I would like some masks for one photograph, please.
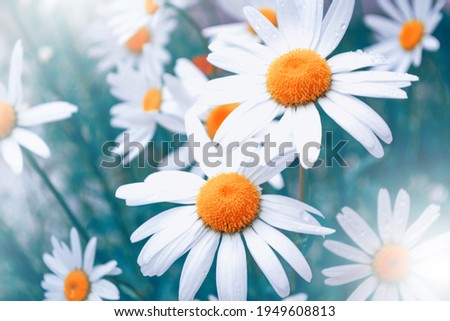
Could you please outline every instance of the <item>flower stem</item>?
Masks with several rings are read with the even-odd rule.
[[[68,205],[61,194],[56,188],[51,181],[45,172],[39,165],[36,161],[33,155],[31,155],[28,151],[24,151],[25,156],[30,164],[46,185],[62,208],[75,228],[77,229],[81,236],[85,241],[89,240],[88,234]]]

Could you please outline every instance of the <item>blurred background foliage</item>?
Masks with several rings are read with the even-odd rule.
[[[116,259],[125,273],[112,279],[119,286],[123,300],[176,300],[183,257],[161,278],[143,278],[135,261],[142,244],[130,245],[129,236],[141,223],[170,206],[166,204],[129,208],[114,198],[114,192],[120,185],[140,181],[153,172],[153,168],[138,169],[135,161],[130,168],[105,169],[100,167],[103,143],[114,139],[120,132],[110,127],[109,108],[118,102],[111,96],[104,75],[95,71],[95,62],[86,55],[88,34],[98,6],[108,1],[2,0],[0,4],[0,74],[3,84],[7,78],[10,51],[16,39],[23,39],[25,50],[25,72],[23,77],[27,101],[32,104],[57,100],[64,100],[80,106],[80,112],[70,120],[53,124],[37,130],[51,146],[52,158],[37,161],[90,236],[99,238],[97,264]],[[409,101],[365,100],[386,119],[394,134],[394,144],[385,147],[386,156],[380,160],[374,159],[353,139],[322,113],[324,131],[333,131],[333,141],[350,140],[341,153],[350,167],[322,167],[305,172],[305,200],[322,211],[327,218],[322,223],[339,231],[329,238],[350,242],[340,230],[334,218],[343,206],[349,206],[358,211],[372,226],[376,226],[376,207],[378,190],[383,187],[388,189],[393,199],[401,187],[409,192],[412,200],[411,219],[416,218],[430,202],[442,205],[442,218],[429,234],[450,230],[449,169],[450,149],[447,145],[450,141],[450,43],[449,39],[450,21],[447,11],[435,35],[441,42],[441,49],[436,53],[425,53],[421,68],[409,70],[422,80],[408,89]],[[67,241],[71,223],[61,206],[33,168],[28,163],[22,176],[15,176],[0,159],[0,300],[42,300],[44,295],[39,283],[47,270],[42,261],[42,253],[51,251],[50,235]],[[352,292],[354,285],[333,288],[325,286],[320,270],[344,262],[322,248],[323,238],[311,238],[290,234],[291,238],[301,247],[313,269],[313,281],[307,284],[287,266],[293,293],[306,292],[311,300],[343,300]],[[173,35],[169,48],[174,59],[181,57],[193,58],[207,52],[200,36],[188,19],[179,15],[179,26]],[[374,1],[358,1],[350,29],[336,52],[351,51],[364,48],[374,41],[362,22],[362,15],[374,9]],[[220,24],[230,21],[211,0],[200,0],[199,4],[185,12],[201,27]],[[279,299],[253,261],[249,259],[249,300],[275,300]],[[294,166],[283,173],[287,185],[280,193],[297,198],[299,191],[298,168]],[[215,294],[215,265],[196,297],[205,301],[208,294]],[[435,283],[440,297],[449,300],[448,281]],[[160,128],[154,141],[168,140],[172,136]],[[155,157],[159,159],[169,151],[157,149]],[[267,192],[276,192],[269,186],[263,186]],[[171,73],[173,64],[166,69]]]

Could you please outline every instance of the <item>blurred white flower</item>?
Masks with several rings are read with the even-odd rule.
[[[321,107],[328,115],[357,140],[375,157],[380,158],[385,154],[379,139],[387,143],[392,143],[392,134],[386,122],[366,104],[353,96],[381,98],[406,99],[407,95],[403,88],[418,80],[416,76],[391,72],[355,71],[359,69],[383,64],[385,59],[358,51],[339,54],[327,60],[328,56],[335,50],[347,30],[354,8],[354,0],[334,1],[323,19],[323,1],[300,1],[299,10],[292,0],[277,0],[278,29],[255,8],[245,7],[244,12],[250,24],[266,45],[245,41],[240,38],[222,34],[209,46],[212,52],[207,59],[214,65],[237,75],[211,80],[198,101],[202,104],[216,106],[239,102],[240,106],[227,117],[213,139],[223,145],[244,141],[268,126],[274,118],[282,116],[278,127],[270,133],[274,142],[292,142],[301,155],[300,160],[305,168],[311,168],[319,157],[322,140],[322,125],[317,106]]]
[[[22,75],[23,59],[23,48],[22,43],[19,39],[15,45],[12,53],[10,67],[8,90],[0,83],[0,147],[1,153],[5,161],[17,175],[23,171],[23,155],[20,146],[24,147],[39,156],[46,158],[50,157],[50,150],[46,143],[38,136],[24,127],[32,127],[69,118],[79,109],[75,106],[65,102],[55,102],[38,105],[31,107],[23,103]]]
[[[70,247],[63,242],[59,242],[53,235],[51,241],[53,248],[52,255],[45,253],[43,257],[44,262],[52,273],[45,274],[41,285],[45,291],[45,296],[46,300],[59,301],[96,301],[104,299],[109,300],[118,300],[120,295],[117,287],[110,281],[103,279],[106,276],[114,276],[123,273],[117,266],[117,261],[111,261],[103,265],[94,265],[97,241],[95,237],[90,240],[87,245],[83,256],[78,232],[72,227],[70,234]]]
[[[431,291],[424,281],[434,271],[424,267],[429,267],[428,262],[432,262],[450,248],[450,232],[442,234],[420,244],[421,239],[429,228],[440,217],[440,207],[436,205],[429,205],[414,223],[407,227],[410,209],[410,198],[407,192],[400,189],[393,210],[387,190],[383,189],[379,191],[378,202],[378,237],[364,220],[350,208],[343,208],[342,213],[337,216],[339,224],[348,235],[361,249],[336,241],[325,241],[324,246],[329,250],[339,256],[354,262],[349,265],[337,266],[323,270],[323,274],[328,277],[324,283],[330,286],[338,286],[359,280],[365,279],[350,296],[347,300],[365,300],[372,296],[372,300],[438,300],[437,296]]]
[[[378,0],[378,3],[382,10],[389,16],[388,18],[377,15],[367,15],[364,19],[365,24],[375,32],[378,43],[368,48],[367,51],[372,51],[386,56],[392,64],[382,66],[377,66],[376,69],[385,70],[394,70],[400,72],[407,72],[412,64],[416,67],[420,66],[422,60],[423,50],[432,51],[437,51],[440,47],[440,43],[432,34],[435,30],[442,19],[443,15],[440,11],[444,6],[447,0],[413,0],[411,5],[408,1],[402,0]]]
[[[185,134],[184,114],[189,107],[184,91],[176,91],[178,86],[169,90],[174,82],[181,81],[192,81],[182,68],[176,69],[176,74],[179,80],[173,76],[165,75],[165,83],[162,78],[162,71],[152,63],[150,48],[145,48],[146,63],[136,70],[131,65],[123,63],[119,64],[117,72],[108,74],[107,80],[111,87],[111,94],[123,102],[111,107],[111,126],[126,129],[115,141],[121,145],[113,151],[125,157],[124,162],[129,163],[143,151],[136,148],[128,149],[124,139],[128,136],[128,142],[140,143],[145,149],[152,139],[159,125],[175,133]]]
[[[47,63],[53,58],[55,53],[53,47],[49,46],[43,46],[39,48],[37,53],[38,59],[41,63]]]
[[[127,33],[123,35],[116,35],[107,25],[107,19],[111,15],[110,11],[105,8],[102,14],[91,28],[88,36],[88,40],[91,44],[87,54],[96,59],[100,59],[97,67],[99,71],[105,71],[110,69],[120,63],[131,64],[137,67],[142,61],[144,48],[148,46],[153,53],[152,57],[160,69],[163,69],[164,65],[170,62],[171,56],[166,47],[169,43],[171,34],[176,27],[177,23],[175,12],[171,9],[158,10],[152,18],[144,25],[132,33]],[[129,22],[133,23],[133,19]]]
[[[168,210],[150,219],[134,232],[131,238],[132,242],[138,242],[150,237],[138,257],[138,263],[141,267],[141,272],[146,276],[160,276],[166,272],[175,261],[189,251],[181,275],[179,293],[179,300],[193,300],[206,277],[217,253],[216,281],[219,300],[247,300],[247,260],[243,237],[250,253],[278,295],[284,298],[289,295],[290,290],[289,281],[281,263],[274,250],[305,280],[311,281],[312,272],[304,256],[291,240],[282,233],[277,228],[292,232],[323,236],[335,232],[330,229],[322,227],[312,214],[321,216],[320,212],[305,203],[280,195],[263,195],[260,185],[282,171],[295,156],[294,154],[274,159],[276,166],[242,166],[241,162],[236,162],[231,166],[222,158],[219,166],[208,166],[207,160],[200,162],[200,166],[209,179],[205,180],[194,174],[180,171],[165,171],[152,174],[142,183],[126,185],[119,188],[116,194],[118,198],[126,200],[127,205],[135,206],[165,202],[187,205]],[[201,132],[194,132],[196,142],[200,142],[199,152],[208,144],[209,138],[203,139]],[[243,160],[243,155],[235,152],[235,160]]]
[[[282,300],[283,301],[307,301],[308,296],[306,294],[302,293],[298,293],[287,297]],[[216,296],[212,295],[208,295],[208,301],[218,301],[218,299]]]

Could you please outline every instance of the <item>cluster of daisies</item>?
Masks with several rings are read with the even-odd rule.
[[[197,0],[114,0],[100,10],[101,16],[90,37],[92,42],[89,54],[99,60],[98,69],[108,73],[106,79],[119,103],[111,108],[111,125],[124,131],[116,139],[118,144],[115,150],[125,163],[132,162],[143,150],[126,148],[126,140],[148,146],[159,127],[193,139],[167,156],[167,164],[141,182],[120,186],[115,197],[125,200],[128,207],[168,202],[178,205],[149,219],[130,236],[133,243],[147,240],[136,260],[144,276],[153,277],[165,274],[177,260],[187,254],[179,281],[179,300],[193,300],[214,264],[218,300],[247,300],[248,254],[252,257],[280,298],[289,298],[291,286],[281,260],[286,262],[300,277],[309,282],[314,275],[305,255],[282,231],[325,237],[336,231],[321,225],[324,217],[318,209],[293,198],[264,192],[265,182],[280,190],[284,184],[281,173],[297,158],[304,169],[312,168],[319,157],[323,131],[319,108],[367,149],[376,159],[384,156],[383,143],[390,144],[394,138],[388,124],[360,98],[407,99],[405,89],[418,80],[417,76],[406,73],[411,65],[420,66],[423,49],[433,51],[439,49],[439,42],[432,34],[442,18],[441,9],[446,1],[418,0],[377,0],[386,16],[367,15],[363,21],[374,31],[378,44],[363,50],[332,55],[345,35],[353,14],[355,0],[334,0],[326,11],[324,0],[217,0],[217,4],[237,22],[203,29],[202,35],[210,41],[208,58],[176,59],[173,75],[166,72],[173,58],[168,47],[171,35]],[[425,283],[426,274],[421,266],[450,246],[450,232],[420,243],[426,231],[440,216],[440,206],[430,205],[409,228],[410,196],[401,189],[392,207],[388,191],[381,189],[378,198],[378,234],[353,210],[346,207],[337,217],[340,226],[358,247],[326,239],[324,248],[353,263],[323,270],[326,285],[337,286],[361,280],[349,300],[420,300],[437,298]],[[106,278],[122,273],[115,261],[94,266],[96,238],[90,240],[83,255],[77,230],[71,229],[69,246],[52,238],[53,253],[44,255],[44,261],[52,273],[45,275],[42,284],[48,300],[119,300],[119,288]],[[16,173],[23,169],[20,145],[43,157],[49,157],[49,148],[38,136],[23,128],[67,118],[77,111],[77,107],[61,102],[41,105],[28,109],[23,105],[20,75],[22,64],[22,47],[19,41],[13,51],[8,92],[0,85],[0,141],[3,157]],[[246,166],[246,157],[239,146],[252,141],[256,155],[264,155],[264,135],[277,144],[291,143],[291,148],[280,154],[268,155],[269,162]],[[217,155],[214,166],[206,160],[205,145]],[[293,298],[305,299],[305,294]]]

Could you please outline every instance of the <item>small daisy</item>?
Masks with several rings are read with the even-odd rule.
[[[119,300],[119,291],[117,287],[109,281],[103,278],[107,276],[114,276],[123,273],[117,266],[117,261],[111,261],[103,265],[94,266],[97,239],[95,237],[90,240],[87,245],[83,256],[78,233],[75,228],[72,228],[70,234],[70,247],[63,242],[59,242],[56,238],[52,236],[51,241],[53,248],[52,255],[45,253],[43,257],[44,262],[52,273],[45,274],[41,285],[45,291],[45,299],[55,301],[96,301],[104,299],[109,300]]]
[[[111,87],[111,93],[122,102],[112,107],[111,112],[112,117],[111,124],[113,127],[126,129],[116,140],[121,145],[114,151],[122,156],[126,153],[125,135],[129,135],[129,142],[136,142],[141,144],[145,148],[152,139],[159,125],[175,133],[185,134],[184,116],[187,106],[183,98],[185,97],[184,92],[168,89],[177,78],[168,75],[164,76],[167,82],[163,84],[161,72],[150,63],[144,65],[136,71],[132,66],[123,63],[118,65],[117,73],[110,73],[107,78],[108,82]],[[126,164],[139,155],[140,150],[136,148],[132,148],[125,159]],[[176,69],[177,76],[184,80],[188,79],[183,73],[184,69]],[[152,60],[148,58],[148,63]]]
[[[302,156],[300,159],[304,167],[312,167],[319,155],[322,138],[322,125],[317,106],[321,106],[324,111],[356,139],[374,156],[380,158],[385,153],[378,137],[386,143],[391,143],[392,139],[391,131],[383,119],[367,105],[353,96],[404,99],[408,97],[401,88],[408,87],[419,78],[408,74],[376,71],[354,71],[363,68],[376,66],[385,62],[382,58],[358,51],[339,54],[327,60],[327,58],[339,44],[347,29],[354,9],[354,0],[340,1],[333,1],[323,20],[323,1],[299,1],[299,10],[293,0],[277,0],[278,29],[257,10],[251,7],[245,7],[244,12],[249,23],[263,40],[265,45],[245,41],[226,35],[221,35],[209,46],[212,52],[208,59],[212,64],[220,68],[238,74],[210,81],[204,94],[198,100],[205,105],[221,105],[238,102],[241,104],[225,121],[215,135],[215,141],[227,146],[230,142],[241,142],[263,129],[275,118],[283,114],[277,133],[273,133],[274,141],[292,141]]]
[[[167,87],[174,97],[178,97],[177,100],[179,106],[184,106],[182,110],[188,110],[192,108],[201,109],[193,107],[200,94],[202,93],[209,79],[189,60],[182,58],[177,61],[175,68],[175,72],[178,76],[178,78],[168,75],[165,76]],[[183,170],[189,168],[191,172],[195,173],[203,177],[203,173],[199,167],[192,154],[189,143],[181,146],[173,152],[167,155],[158,168],[160,170]],[[203,131],[208,135],[211,142],[218,129],[226,118],[239,104],[229,104],[220,106],[202,106],[200,113],[200,118],[204,125]],[[284,182],[281,174],[277,174],[268,181],[274,188],[279,189],[284,188]],[[188,135],[193,133],[188,131]],[[264,135],[259,133],[261,137]]]
[[[329,278],[324,282],[330,286],[337,286],[365,279],[350,296],[347,300],[365,300],[372,296],[372,300],[437,300],[436,296],[424,282],[423,278],[427,274],[421,272],[421,266],[436,256],[440,256],[444,250],[450,248],[450,232],[445,233],[419,244],[426,231],[440,217],[440,207],[436,205],[430,205],[413,224],[407,227],[410,208],[410,196],[403,190],[399,191],[393,210],[388,192],[384,189],[379,191],[378,201],[378,236],[361,217],[349,208],[344,208],[337,218],[341,227],[361,249],[335,241],[325,241],[324,246],[329,250],[339,256],[354,262],[349,265],[337,266],[323,270],[323,274]]]
[[[173,10],[159,10],[148,22],[133,33],[120,36],[115,35],[110,28],[107,27],[105,21],[107,19],[104,14],[92,27],[88,36],[91,46],[88,51],[88,55],[96,59],[100,59],[97,67],[99,71],[105,71],[111,69],[118,63],[125,63],[137,66],[141,63],[143,55],[144,47],[149,47],[153,53],[152,58],[157,66],[162,70],[164,65],[170,62],[171,56],[166,47],[169,43],[171,34],[177,26],[177,21],[175,16]],[[129,1],[130,3],[135,1]]]
[[[46,158],[50,157],[50,150],[46,143],[37,135],[31,131],[26,127],[32,127],[69,118],[79,109],[75,106],[65,102],[55,102],[37,105],[30,108],[23,103],[22,75],[23,59],[23,49],[21,41],[17,41],[14,47],[11,58],[9,78],[8,91],[0,82],[0,151],[5,161],[16,174],[20,174],[23,169],[23,157],[20,146],[29,150],[40,157]]]
[[[308,296],[306,294],[302,293],[298,293],[287,297],[282,300],[283,301],[307,301]],[[218,301],[218,299],[216,296],[212,295],[208,295],[208,301]]]
[[[281,195],[263,195],[260,185],[286,168],[288,157],[278,157],[277,166],[226,166],[224,161],[217,167],[209,167],[204,163],[199,164],[209,178],[205,180],[195,174],[179,171],[165,171],[152,174],[142,183],[126,185],[119,188],[116,194],[118,198],[126,200],[127,205],[134,206],[164,202],[186,205],[173,208],[157,215],[149,220],[136,230],[131,237],[132,242],[138,242],[150,237],[138,257],[138,263],[141,267],[141,272],[146,276],[162,276],[176,260],[189,251],[181,275],[179,293],[179,300],[193,300],[210,269],[217,252],[216,279],[219,300],[247,300],[247,258],[243,238],[250,253],[278,295],[284,298],[289,295],[290,289],[288,279],[276,252],[305,280],[310,281],[312,276],[311,270],[304,256],[289,238],[277,229],[315,235],[328,235],[335,231],[324,227],[310,214],[321,215],[317,210],[299,201]]]
[[[218,0],[217,2],[221,9],[231,17],[237,20],[239,22],[205,28],[203,31],[204,36],[208,38],[215,38],[220,34],[226,34],[241,37],[242,41],[247,41],[260,42],[261,40],[257,33],[250,24],[246,22],[246,18],[243,12],[243,8],[249,5],[255,8],[276,27],[277,25],[276,4],[275,0],[236,0],[232,1],[224,0]]]
[[[378,0],[379,7],[390,17],[388,18],[376,15],[367,15],[364,19],[365,24],[375,32],[378,43],[366,50],[375,52],[387,56],[392,63],[381,67],[377,67],[377,69],[391,69],[400,72],[407,72],[412,64],[416,67],[420,66],[422,59],[423,50],[432,51],[436,51],[440,48],[440,43],[432,34],[435,30],[442,19],[443,15],[440,11],[446,3],[446,0],[437,0],[433,7],[433,0],[414,0],[411,5],[408,1],[402,1]]]

